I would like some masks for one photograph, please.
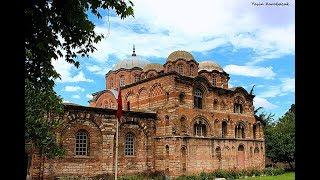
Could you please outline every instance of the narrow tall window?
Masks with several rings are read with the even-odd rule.
[[[245,130],[244,125],[240,123],[241,124],[238,124],[235,128],[235,138],[245,138]]]
[[[234,106],[234,113],[238,113],[242,114],[243,113],[243,109],[242,104],[235,103]]]
[[[75,155],[86,156],[88,156],[88,135],[85,130],[81,130],[77,132],[76,136],[75,151]]]
[[[121,88],[123,86],[125,86],[125,79],[123,75],[121,76],[120,77],[120,84]]]
[[[202,109],[202,99],[203,99],[202,97],[203,95],[200,89],[196,89],[194,95],[194,107],[201,109]]]
[[[129,155],[134,155],[134,135],[132,133],[128,133],[125,137],[125,155],[131,156]]]
[[[227,135],[227,122],[223,121],[222,124],[222,138],[225,138]]]
[[[253,128],[253,139],[256,139],[256,125],[254,123]]]
[[[183,69],[183,65],[181,64],[179,64],[177,68],[177,72],[182,75],[184,74]]]
[[[179,102],[182,103],[184,102],[185,97],[185,93],[183,92],[182,91],[179,95]]]

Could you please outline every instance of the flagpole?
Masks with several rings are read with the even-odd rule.
[[[115,162],[115,180],[117,180],[117,178],[118,172],[117,174],[118,170],[118,126],[119,120],[117,117],[116,128],[116,146],[115,159],[116,157]]]

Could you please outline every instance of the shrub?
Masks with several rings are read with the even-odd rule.
[[[285,173],[285,170],[282,168],[265,168],[264,171],[265,176],[266,175],[273,176],[280,175]]]

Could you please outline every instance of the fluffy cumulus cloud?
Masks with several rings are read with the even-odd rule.
[[[94,97],[90,94],[88,94],[87,93],[86,98],[91,99]]]
[[[82,88],[78,86],[66,86],[64,89],[64,91],[68,92],[72,92],[81,91],[81,92],[85,91],[84,88]]]
[[[232,65],[228,65],[224,67],[224,70],[228,73],[233,75],[237,75],[255,77],[261,77],[267,79],[272,79],[274,78],[276,74],[273,72],[272,67],[268,67],[250,66],[246,66]]]
[[[281,83],[277,86],[268,86],[267,90],[260,93],[259,96],[264,98],[268,98],[280,96],[287,95],[289,93],[294,93],[295,91],[295,78],[282,78],[280,79]]]
[[[57,72],[60,74],[61,78],[62,79],[57,79],[57,82],[61,83],[70,82],[93,82],[93,80],[91,79],[86,78],[84,73],[83,72],[83,71],[76,70],[76,67],[62,59],[57,59],[59,60],[52,60],[52,64]],[[72,72],[75,71],[77,72]]]
[[[266,99],[258,96],[257,95],[254,99],[254,103],[253,101],[255,107],[258,108],[258,107],[262,107],[268,110],[272,110],[273,109],[278,108],[278,106],[274,104],[273,104]]]
[[[166,57],[171,52],[175,50],[182,49],[189,51],[205,52],[230,43],[235,49],[244,48],[249,48],[253,50],[254,56],[246,65],[253,65],[261,61],[290,54],[294,54],[294,1],[290,2],[290,6],[286,7],[259,7],[252,5],[251,1],[243,0],[233,0],[229,1],[213,0],[203,0],[199,2],[178,0],[174,1],[170,0],[156,0],[152,1],[144,0],[134,0],[135,17],[130,17],[123,20],[116,16],[104,17],[104,22],[96,27],[96,31],[109,36],[97,45],[97,51],[92,55],[98,62],[106,62],[111,55],[119,58],[123,58],[131,53],[132,44],[136,45],[137,54],[144,56]],[[272,2],[276,0],[270,0],[267,2]],[[109,22],[111,27],[109,32]]]

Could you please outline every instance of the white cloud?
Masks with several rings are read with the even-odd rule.
[[[280,84],[277,86],[268,86],[268,89],[265,91],[259,94],[259,96],[264,98],[273,97],[281,96],[286,95],[289,93],[295,93],[295,78],[283,78],[279,80],[281,80],[281,84]]]
[[[210,50],[223,45],[230,44],[236,49],[241,48],[251,48],[254,52],[255,58],[251,60],[251,65],[267,59],[279,57],[290,54],[294,54],[294,2],[290,2],[290,6],[285,8],[261,7],[253,6],[250,1],[244,0],[227,1],[215,0],[204,0],[196,4],[192,1],[186,1],[156,0],[152,1],[144,0],[136,0],[134,3],[135,18],[130,17],[122,20],[118,17],[110,17],[110,35],[96,46],[98,50],[92,56],[99,62],[106,62],[109,56],[113,55],[120,59],[131,54],[132,43],[136,45],[136,50],[138,55],[146,56],[167,57],[169,53],[175,50],[182,49],[189,51],[198,51],[202,52]],[[108,18],[104,17],[105,24],[96,26],[96,31],[100,33],[108,34]]]
[[[88,94],[87,93],[86,98],[91,99],[94,97],[90,94]]]
[[[272,67],[268,67],[250,66],[246,66],[232,65],[228,65],[224,67],[224,70],[228,73],[234,75],[238,75],[254,77],[261,77],[267,79],[272,79],[274,78],[276,74],[273,72]]]
[[[58,60],[52,60],[52,64],[57,72],[60,74],[61,78],[62,79],[57,79],[56,82],[64,83],[67,82],[93,82],[93,80],[91,79],[87,79],[82,71],[77,70],[77,72],[73,73],[72,72],[72,71],[76,71],[76,67],[73,65],[69,63],[64,60],[59,58]],[[74,74],[76,75],[73,75]]]
[[[102,75],[104,76],[109,70],[111,70],[110,68],[98,66],[99,65],[86,65],[86,68],[91,72],[95,74]]]
[[[270,110],[274,109],[279,107],[278,106],[269,102],[267,99],[257,96],[254,98],[254,102],[253,103],[256,108],[261,107],[265,108],[266,109]]]
[[[63,103],[69,103],[71,102],[67,100],[63,100]]]
[[[71,92],[81,91],[81,92],[85,91],[84,88],[82,88],[78,86],[66,86],[64,89],[64,91]]]
[[[294,94],[295,90],[295,78],[283,78],[282,80],[281,78],[282,84],[281,90],[284,92],[293,92]]]
[[[80,99],[80,95],[73,95],[72,98],[79,99]]]

